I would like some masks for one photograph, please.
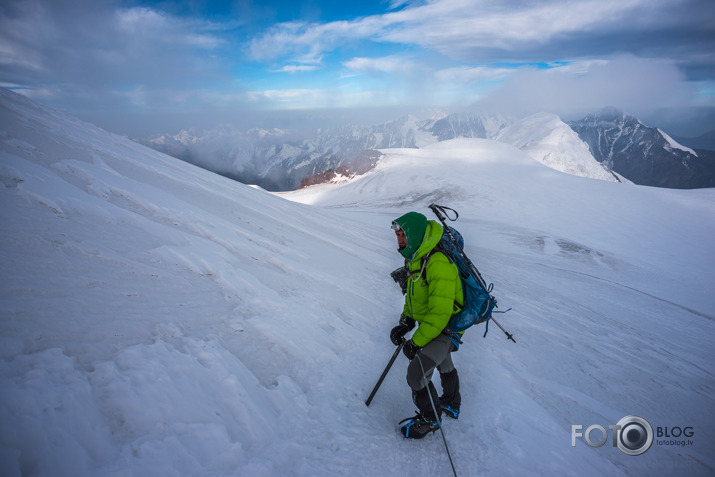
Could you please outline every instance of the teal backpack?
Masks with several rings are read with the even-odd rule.
[[[498,305],[496,299],[490,294],[493,288],[493,284],[485,285],[478,274],[479,280],[476,279],[469,266],[469,260],[463,253],[464,241],[462,235],[452,227],[446,225],[440,243],[432,250],[441,252],[449,258],[458,268],[463,290],[464,306],[461,311],[451,317],[448,327],[451,332],[461,332],[476,324],[488,321],[491,317],[493,309]]]
[[[464,252],[464,240],[461,234],[454,228],[445,224],[445,217],[453,221],[457,220],[458,214],[455,210],[447,207],[432,204],[428,207],[433,211],[442,224],[444,229],[442,238],[434,249],[445,254],[458,268],[463,289],[464,303],[463,309],[451,317],[447,327],[449,331],[459,333],[476,324],[487,322],[484,337],[488,333],[488,321],[492,320],[492,313],[499,313],[494,311],[497,306],[497,300],[491,293],[493,289],[493,284],[487,285],[479,272]],[[455,216],[454,220],[448,215],[447,210],[452,211]],[[512,335],[504,331],[509,339],[515,342]]]

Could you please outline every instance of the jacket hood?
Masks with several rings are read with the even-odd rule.
[[[438,244],[442,237],[443,233],[443,226],[435,221],[433,220],[429,220],[426,228],[422,242],[411,260],[420,259],[426,255]]]
[[[405,232],[407,242],[407,246],[399,251],[405,259],[412,260],[423,256],[437,244],[442,237],[443,227],[433,220],[429,220],[422,214],[415,212],[410,212],[393,221]]]
[[[394,222],[404,231],[407,241],[407,246],[398,251],[407,259],[411,258],[421,245],[428,222],[424,215],[416,212],[410,212],[398,218]]]

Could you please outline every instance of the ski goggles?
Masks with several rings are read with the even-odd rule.
[[[397,231],[402,230],[399,224],[397,224],[394,220],[391,225],[391,229]]]

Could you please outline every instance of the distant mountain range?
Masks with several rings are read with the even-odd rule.
[[[268,130],[254,129],[246,132],[225,126],[209,132],[186,130],[175,136],[163,135],[146,138],[134,138],[134,140],[152,148],[244,183],[255,184],[272,191],[292,190],[300,187],[301,181],[313,175],[336,169],[345,165],[365,151],[392,148],[416,148],[423,144],[418,138],[422,131],[414,117],[405,117],[397,120],[370,126],[344,126],[319,130],[309,137],[301,137],[290,132],[276,129]]]
[[[715,151],[688,148],[657,128],[646,126],[635,117],[613,108],[607,108],[599,112],[590,114],[581,120],[564,123],[557,115],[542,113],[516,121],[501,117],[478,114],[454,114],[425,118],[409,116],[375,125],[351,125],[321,129],[308,136],[277,129],[252,129],[244,132],[226,125],[206,132],[185,130],[174,136],[162,135],[134,140],[160,151],[244,183],[255,184],[272,191],[291,190],[320,182],[363,174],[379,161],[379,149],[398,148],[419,148],[432,143],[457,138],[483,138],[512,144],[546,165],[563,172],[597,179],[671,188],[692,188],[715,187]]]
[[[571,122],[570,126],[588,146],[594,158],[609,169],[622,175],[637,184],[680,189],[715,187],[715,151],[695,150],[681,145],[664,132],[656,128],[646,126],[633,116],[612,108],[608,108],[596,113],[590,114],[580,121]]]

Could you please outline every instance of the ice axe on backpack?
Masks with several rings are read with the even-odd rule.
[[[445,232],[449,234],[456,247],[468,266],[470,273],[483,289],[490,291],[491,287],[487,286],[486,283],[478,270],[467,256],[457,240],[453,236],[452,232],[445,222],[445,217],[451,221],[455,221],[458,219],[459,215],[457,211],[448,207],[438,205],[433,203],[429,205],[429,207],[437,217],[442,224]],[[507,332],[493,317],[489,317],[505,334],[508,339],[516,343],[513,335]],[[451,218],[449,213],[446,211],[450,211],[454,213],[454,218]],[[496,302],[497,301],[492,298],[495,307]]]

